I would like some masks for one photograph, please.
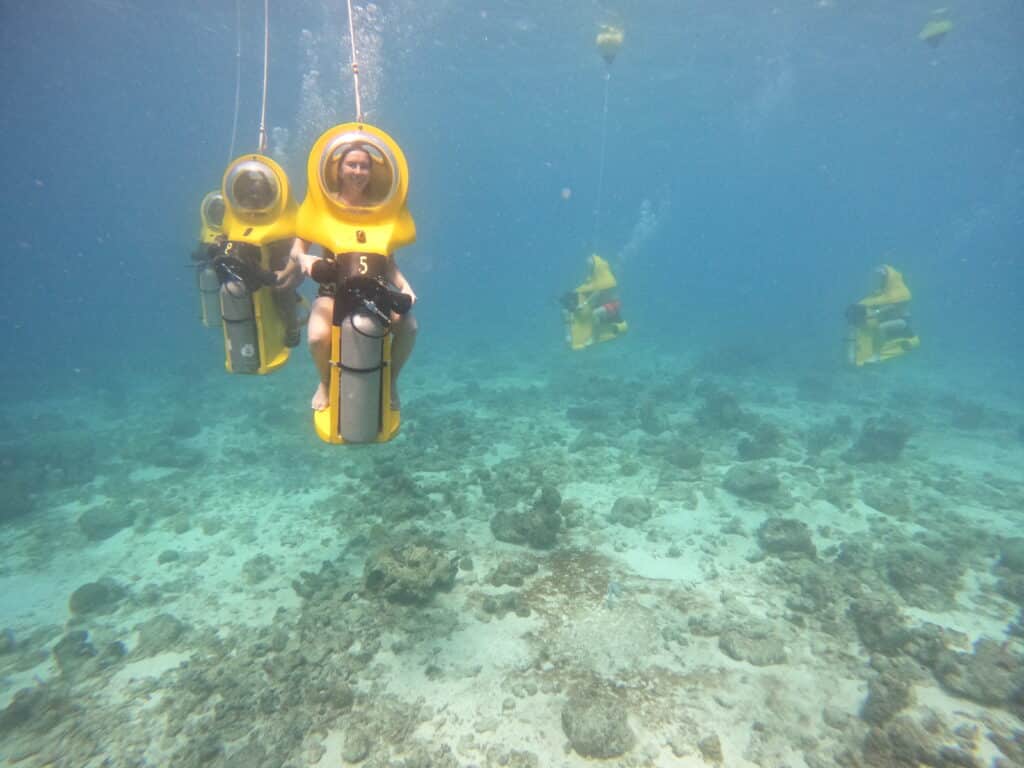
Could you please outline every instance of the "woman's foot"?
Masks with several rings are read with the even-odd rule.
[[[326,410],[329,406],[329,394],[327,385],[325,383],[321,382],[313,396],[311,404],[313,410],[318,411]]]

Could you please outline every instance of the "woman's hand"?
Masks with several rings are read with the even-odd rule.
[[[293,253],[292,256],[302,273],[308,276],[311,276],[312,265],[320,259],[307,253],[303,252],[301,253]]]
[[[417,297],[409,282],[397,267],[395,267],[392,276],[391,282],[401,293],[410,297],[411,301],[410,307],[416,303]]]
[[[291,260],[299,269],[304,274],[311,277],[311,271],[312,265],[317,259],[308,253],[311,243],[301,238],[296,238],[291,247],[289,256]]]

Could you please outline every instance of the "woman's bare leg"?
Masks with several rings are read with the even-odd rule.
[[[334,298],[321,296],[315,300],[310,312],[308,328],[308,341],[312,357],[320,376],[320,381],[311,403],[313,409],[319,411],[327,409],[329,405],[329,386],[331,338]]]
[[[412,352],[418,330],[418,324],[415,318],[410,312],[400,317],[392,323],[393,338],[391,352],[391,408],[396,409],[400,408],[400,401],[397,388],[397,380],[402,368]]]

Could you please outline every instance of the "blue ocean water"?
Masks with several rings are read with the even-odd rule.
[[[400,139],[412,166],[410,202],[421,236],[402,258],[422,297],[423,355],[431,339],[479,336],[502,344],[549,345],[551,298],[579,279],[590,248],[617,255],[636,236],[621,282],[637,331],[658,348],[680,343],[680,328],[699,328],[702,341],[768,335],[828,365],[842,307],[865,291],[869,267],[887,258],[906,271],[922,326],[942,338],[943,355],[1005,356],[1012,350],[1020,318],[1022,199],[1020,5],[1007,1],[948,10],[956,28],[934,49],[916,38],[934,9],[928,4],[782,2],[758,8],[720,3],[627,3],[613,9],[584,2],[562,4],[498,3],[381,4],[367,19],[374,31],[364,66],[370,117]],[[198,200],[219,182],[231,136],[236,26],[232,4],[181,3],[164,9],[127,1],[9,5],[4,9],[2,124],[7,145],[3,211],[7,278],[17,286],[3,310],[5,376],[59,386],[69,371],[197,365],[188,272],[183,259],[194,239]],[[302,2],[272,5],[269,124],[304,139],[353,114],[342,6]],[[259,106],[263,8],[243,3],[239,151],[254,149]],[[628,29],[625,47],[611,69],[607,166],[599,243],[593,243],[604,65],[592,44],[597,23],[610,18]],[[304,110],[303,76],[317,67],[324,111]],[[288,146],[287,166],[299,195],[304,189],[304,147]]]
[[[929,397],[964,388],[988,409],[1017,408],[992,444],[1019,451],[1024,300],[1024,56],[1024,7],[1012,0],[946,6],[916,1],[785,0],[775,3],[638,1],[382,2],[356,4],[366,117],[396,138],[408,158],[418,240],[397,256],[418,295],[419,341],[403,382],[405,432],[395,446],[355,449],[352,477],[386,493],[386,462],[416,451],[460,488],[480,471],[475,455],[495,447],[429,433],[470,431],[455,407],[475,391],[489,419],[506,398],[565,397],[570,410],[626,377],[660,371],[669,389],[681,371],[738,374],[740,391],[833,376],[865,402],[899,399],[898,381],[930,384]],[[241,39],[241,94],[236,154],[256,151],[262,62],[262,3],[228,0],[159,4],[124,0],[4,4],[0,11],[0,133],[5,139],[2,203],[3,275],[12,288],[0,309],[0,390],[4,394],[2,466],[38,449],[67,462],[55,486],[62,494],[77,482],[72,469],[82,453],[110,458],[123,469],[192,416],[245,454],[245,468],[226,468],[229,449],[185,447],[166,498],[199,508],[210,487],[238,493],[256,511],[288,492],[315,495],[349,458],[344,449],[320,445],[311,432],[308,403],[316,372],[301,346],[284,372],[265,378],[225,375],[221,336],[200,326],[190,253],[195,246],[200,200],[219,183],[230,156],[237,39]],[[300,200],[306,187],[306,153],[320,132],[354,116],[345,6],[334,0],[271,2],[268,120],[271,154],[283,165]],[[845,365],[843,310],[872,289],[871,270],[885,261],[904,272],[922,348],[851,383]],[[584,280],[590,252],[605,254],[615,268],[630,332],[626,338],[576,356],[566,350],[557,297]],[[543,420],[524,426],[527,403],[508,408],[522,454],[557,446]],[[602,61],[593,40],[601,23],[621,24],[626,42],[611,66]],[[638,600],[636,585],[610,581],[592,586],[610,610]],[[935,47],[917,38],[924,24],[937,17],[953,20],[953,30]],[[124,442],[92,445],[87,427],[95,418]],[[441,485],[430,493],[444,499],[458,492]],[[795,442],[803,424],[785,424]],[[218,478],[200,468],[215,459]],[[523,391],[503,390],[519,376]]]

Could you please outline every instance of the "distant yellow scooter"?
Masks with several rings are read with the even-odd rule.
[[[882,265],[876,271],[881,282],[878,290],[847,308],[846,315],[849,328],[848,337],[848,358],[850,363],[858,367],[892,359],[920,346],[920,339],[910,328],[909,304],[912,297],[900,272],[888,265]]]
[[[628,331],[628,324],[621,319],[621,304],[615,293],[617,282],[607,261],[594,253],[589,258],[590,274],[585,282],[562,297],[562,304],[567,326],[567,340],[572,350],[579,350],[597,343],[601,343],[621,337]]]

